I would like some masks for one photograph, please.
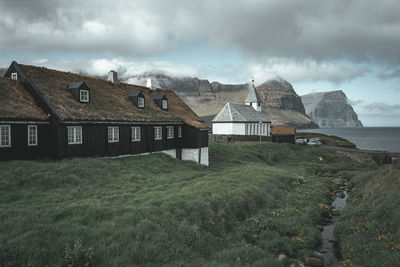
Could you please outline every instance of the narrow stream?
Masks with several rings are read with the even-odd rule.
[[[332,218],[329,224],[324,226],[321,233],[322,237],[322,243],[319,252],[323,255],[323,259],[324,267],[336,267],[339,265],[339,261],[335,254],[335,244],[333,232],[334,227],[340,215],[338,214],[333,214]],[[340,211],[346,206],[347,194],[347,190],[343,190],[344,197],[338,197],[333,201],[332,206],[336,210]]]

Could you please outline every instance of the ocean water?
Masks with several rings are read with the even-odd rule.
[[[356,145],[358,149],[374,150],[378,150],[392,152],[396,152],[400,153],[400,127],[361,127],[359,128],[326,128],[316,129],[298,130],[298,132],[312,132],[338,136],[346,139],[352,142]]]

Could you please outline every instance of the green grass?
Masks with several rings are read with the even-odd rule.
[[[351,189],[348,204],[343,213],[335,230],[336,239],[340,241],[340,251],[343,258],[343,266],[399,266],[400,260],[400,161],[398,160],[391,165],[387,165],[381,168],[357,174],[351,180]]]
[[[321,134],[322,133],[303,132],[299,132],[296,134],[296,138],[320,138],[322,143],[326,145],[333,146],[349,148],[356,148],[355,144],[343,138],[337,136]]]
[[[80,158],[55,161],[20,161],[0,162],[0,261],[3,265],[54,266],[129,266],[133,265],[202,266],[283,266],[296,259],[302,259],[314,250],[320,241],[320,232],[316,227],[329,210],[331,183],[332,177],[346,177],[371,167],[361,165],[328,150],[284,144],[264,143],[236,143],[232,144],[210,143],[210,167],[199,166],[195,163],[175,160],[163,154],[109,159],[103,158]],[[280,263],[275,259],[280,252],[289,256],[289,260]]]

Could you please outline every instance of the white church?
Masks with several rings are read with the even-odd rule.
[[[212,130],[213,134],[228,135],[247,135],[266,136],[270,136],[271,132],[271,122],[262,111],[262,102],[253,83],[249,83],[249,92],[245,100],[245,104],[226,103],[220,112],[216,115],[212,121]]]

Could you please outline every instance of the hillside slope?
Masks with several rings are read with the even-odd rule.
[[[349,103],[348,104],[347,98],[343,91],[339,90],[335,91],[307,94],[300,97],[304,105],[306,113],[309,116],[321,127],[361,127],[363,126],[357,115]]]

